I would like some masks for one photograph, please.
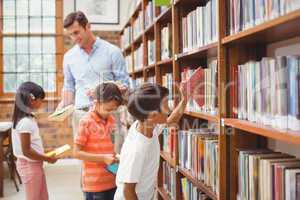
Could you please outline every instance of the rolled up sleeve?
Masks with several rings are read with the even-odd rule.
[[[64,60],[63,65],[64,79],[64,83],[63,90],[66,91],[70,91],[74,92],[75,90],[75,80],[71,72],[70,68],[65,59]]]

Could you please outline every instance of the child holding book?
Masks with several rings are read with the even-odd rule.
[[[161,132],[164,124],[170,125],[179,121],[185,109],[187,102],[187,96],[181,92],[181,101],[168,118],[169,111],[168,102],[168,89],[154,84],[145,84],[133,92],[129,97],[128,106],[128,110],[131,115],[137,119],[130,128],[122,148],[120,158],[120,162],[116,180],[117,190],[114,199],[117,200],[152,200],[155,193],[155,187],[157,180],[157,175],[159,167],[160,151],[158,136]]]
[[[103,200],[112,200],[116,189],[115,180],[115,175],[111,173],[106,169],[107,166],[118,161],[114,153],[114,146],[111,139],[112,130],[115,125],[115,121],[111,113],[117,109],[122,104],[123,100],[121,92],[116,84],[110,82],[101,84],[94,90],[94,106],[83,119],[80,120],[78,134],[75,139],[74,152],[74,157],[83,160],[82,175],[82,187],[86,200],[92,200],[96,199]]]
[[[43,161],[51,163],[55,163],[58,158],[45,156],[41,137],[39,133],[39,128],[35,117],[33,111],[40,108],[45,95],[45,93],[42,87],[32,82],[23,82],[16,92],[13,116],[12,143],[14,155],[17,157],[17,169],[24,185],[26,196],[26,200],[48,200],[48,194],[45,175],[43,168]]]

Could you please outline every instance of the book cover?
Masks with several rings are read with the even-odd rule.
[[[110,172],[114,174],[118,174],[117,173],[119,165],[118,163],[114,163],[112,164],[107,166],[106,169]]]
[[[57,148],[54,150],[47,153],[45,154],[50,157],[53,156],[58,156],[62,154],[71,149],[71,146],[67,144],[66,144],[62,146],[58,148]]]
[[[59,110],[57,110],[50,115],[49,114],[48,119],[49,121],[53,121],[62,122],[63,121],[72,114],[75,109],[74,105],[72,104],[70,105],[69,105]]]

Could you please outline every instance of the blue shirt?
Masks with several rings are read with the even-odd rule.
[[[92,47],[92,51],[88,54],[81,48],[77,45],[76,45],[64,54],[63,68],[64,66],[64,84],[63,91],[71,91],[75,93],[75,108],[81,108],[91,106],[93,100],[86,95],[87,90],[96,88],[97,85],[106,81],[118,81],[128,86],[129,82],[129,78],[124,58],[120,49],[106,41],[96,37],[96,40]]]

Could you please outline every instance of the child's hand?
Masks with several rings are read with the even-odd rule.
[[[52,157],[47,157],[46,161],[49,163],[54,164],[56,161],[57,163],[58,158],[54,157],[56,156],[50,156]]]
[[[104,159],[104,163],[107,165],[110,165],[114,163],[118,162],[118,160],[115,155],[106,155]]]
[[[181,100],[185,100],[185,102],[188,98],[188,96],[187,92],[184,87],[184,85],[186,84],[182,83],[181,82],[179,90],[180,94]]]

